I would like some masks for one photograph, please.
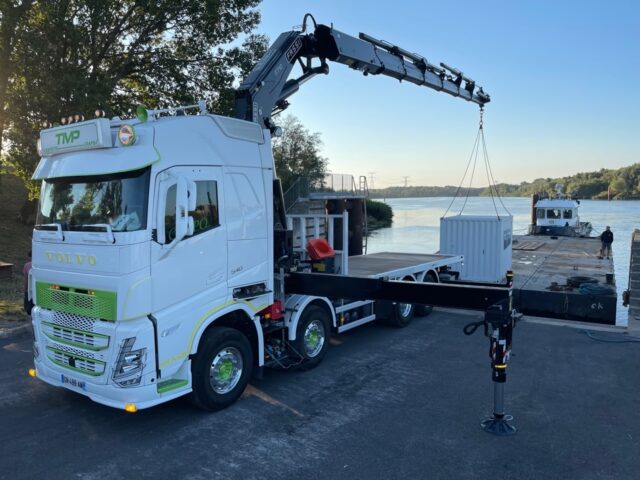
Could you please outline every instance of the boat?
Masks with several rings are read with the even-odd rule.
[[[529,233],[535,235],[571,236],[572,237],[589,237],[593,229],[591,222],[582,222],[579,217],[578,210],[581,202],[563,193],[564,184],[556,184],[556,196],[552,198],[539,198],[537,194],[534,194],[532,200],[532,222]]]

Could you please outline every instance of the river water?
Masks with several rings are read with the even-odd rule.
[[[439,222],[452,201],[451,197],[433,197],[431,198],[402,198],[384,200],[393,208],[394,214],[392,227],[376,230],[369,239],[367,251],[371,253],[386,251],[432,253],[439,250]],[[592,236],[599,235],[608,224],[614,233],[613,255],[618,295],[617,324],[627,324],[627,309],[622,306],[622,293],[628,286],[631,234],[635,228],[640,228],[640,201],[612,201],[582,200],[579,212],[581,221],[590,221],[594,228]],[[526,234],[530,220],[530,198],[501,198],[505,208],[513,215],[513,224],[514,234]],[[477,215],[494,215],[496,211],[491,197],[469,197],[462,213]],[[465,199],[457,198],[447,215],[460,214]],[[506,212],[500,203],[496,198],[497,211],[502,215]]]

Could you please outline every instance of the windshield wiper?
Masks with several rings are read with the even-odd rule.
[[[85,224],[80,226],[80,230],[97,233],[105,233],[107,238],[105,239],[109,243],[115,243],[115,237],[113,233],[112,227],[110,224],[103,223],[99,224]]]
[[[51,223],[47,224],[39,224],[35,225],[34,229],[46,232],[55,232],[55,234],[51,235],[52,239],[63,241],[65,240],[62,229],[62,225],[58,223]]]

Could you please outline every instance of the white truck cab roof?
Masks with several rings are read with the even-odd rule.
[[[144,123],[137,119],[126,120],[101,118],[43,130],[39,141],[42,157],[32,179],[37,180],[81,176],[105,175],[137,170],[170,159],[169,166],[198,164],[271,167],[271,159],[260,161],[261,156],[256,154],[257,147],[264,144],[269,135],[258,124],[233,118],[207,114],[163,117]]]

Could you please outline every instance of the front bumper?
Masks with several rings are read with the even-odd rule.
[[[98,403],[123,410],[127,404],[135,404],[138,410],[148,408],[167,401],[185,394],[190,390],[182,390],[164,394],[158,394],[156,384],[127,388],[120,388],[111,384],[101,385],[90,382],[78,375],[64,371],[60,368],[47,366],[47,362],[40,361],[42,357],[35,361],[36,377],[53,386],[62,387],[85,396]],[[62,381],[62,375],[84,383],[84,388],[76,387]]]
[[[108,322],[35,307],[32,313],[35,341],[35,357],[36,377],[51,385],[64,388],[86,396],[101,404],[116,408],[124,408],[128,405],[135,404],[137,410],[147,408],[190,392],[190,377],[179,389],[167,391],[158,387],[158,379],[156,375],[153,326],[146,317],[124,322]],[[146,356],[139,385],[127,387],[119,386],[112,378],[120,351],[125,339],[135,337],[135,349],[146,348]],[[183,378],[190,373],[187,365],[182,373]]]

